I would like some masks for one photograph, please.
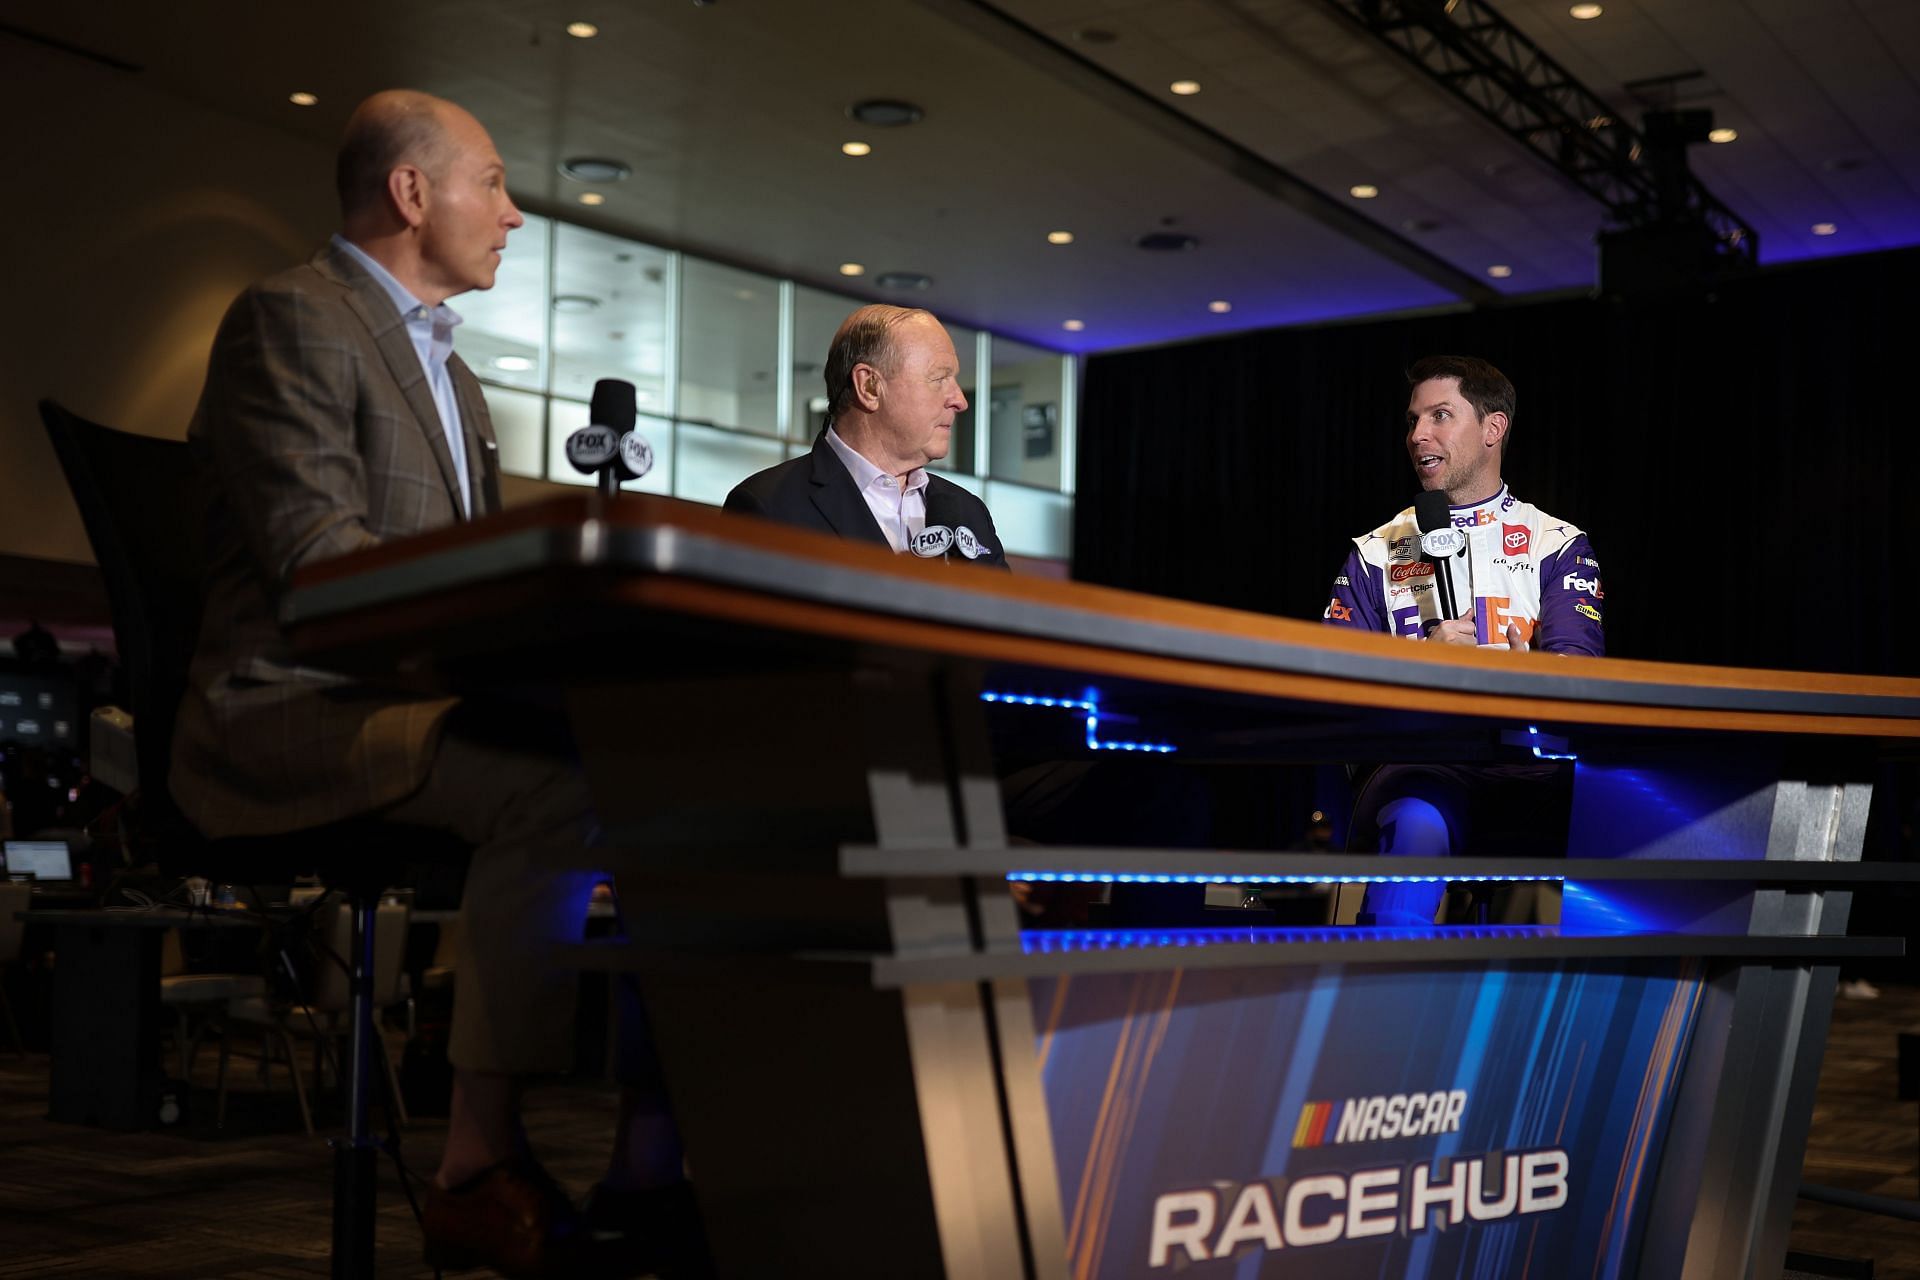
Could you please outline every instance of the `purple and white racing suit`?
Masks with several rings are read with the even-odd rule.
[[[1453,524],[1468,534],[1470,590],[1480,645],[1504,647],[1506,627],[1513,623],[1533,649],[1598,657],[1604,655],[1603,596],[1599,568],[1583,531],[1516,498],[1504,485],[1494,496],[1480,503],[1451,507]],[[1420,540],[1411,506],[1384,525],[1354,539],[1355,546],[1337,578],[1323,620],[1334,624],[1419,638],[1429,622],[1440,620],[1432,567],[1420,559]]]
[[[1597,657],[1604,655],[1603,594],[1598,565],[1583,531],[1515,498],[1504,486],[1488,501],[1451,508],[1453,525],[1467,533],[1469,590],[1480,645],[1505,648],[1509,623],[1536,650]],[[1497,832],[1486,828],[1487,814],[1502,815],[1495,827],[1522,820],[1527,826],[1552,827],[1533,812],[1549,799],[1556,766],[1388,765],[1375,771],[1358,794],[1350,846],[1392,855],[1446,855],[1468,841],[1484,847]],[[1418,638],[1440,617],[1432,567],[1421,560],[1418,528],[1411,506],[1384,525],[1355,539],[1323,617],[1327,623]],[[1432,924],[1444,893],[1443,883],[1369,884],[1361,918],[1380,925],[1418,926]]]

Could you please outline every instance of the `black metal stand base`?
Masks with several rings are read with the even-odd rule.
[[[336,1280],[370,1280],[374,1275],[375,1206],[376,1202],[378,1146],[373,1144],[356,1146],[347,1138],[334,1141],[334,1169],[331,1276]]]

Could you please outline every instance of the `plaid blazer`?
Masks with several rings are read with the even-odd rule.
[[[423,699],[367,687],[293,662],[277,618],[278,598],[299,566],[463,520],[455,466],[421,362],[389,295],[353,258],[328,246],[307,263],[255,285],[236,299],[219,328],[189,439],[205,490],[206,577],[201,629],[173,739],[171,790],[182,810],[209,836],[267,834],[316,826],[377,810],[406,797],[424,782],[451,699]],[[456,354],[448,362],[461,414],[475,516],[499,509],[497,445],[477,380]]]

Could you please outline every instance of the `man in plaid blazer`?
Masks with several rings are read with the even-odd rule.
[[[301,566],[498,510],[497,444],[477,379],[452,350],[452,295],[492,286],[509,233],[524,222],[506,191],[504,167],[484,127],[452,102],[394,90],[363,102],[349,122],[338,165],[343,230],[308,263],[248,288],[221,323],[190,439],[209,491],[206,598],[199,643],[175,735],[172,789],[183,811],[209,836],[291,832],[361,815],[451,832],[474,847],[462,908],[465,937],[449,1054],[457,1072],[447,1145],[424,1215],[430,1254],[442,1265],[493,1264],[513,1274],[606,1273],[604,1258],[584,1256],[595,1237],[527,1156],[515,1104],[515,1077],[570,1069],[575,976],[528,963],[530,950],[579,937],[592,876],[559,868],[586,843],[593,814],[563,726],[486,707],[371,688],[296,663],[276,618],[280,595]],[[678,1141],[649,1055],[631,1055],[626,1130],[610,1185],[616,1192],[661,1186],[684,1198]]]
[[[207,382],[189,437],[209,484],[206,599],[188,696],[181,710],[171,786],[179,803],[208,836],[251,835],[303,829],[378,810],[416,791],[425,779],[452,699],[394,699],[294,663],[277,620],[278,595],[298,567],[499,509],[496,443],[479,384],[457,354],[444,362],[456,399],[468,485],[464,485],[407,323],[351,245],[338,236],[306,264],[252,287],[229,310],[215,343]]]

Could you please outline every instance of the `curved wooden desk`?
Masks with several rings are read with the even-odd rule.
[[[1920,681],[1603,659],[1579,662],[1537,653],[1498,656],[1437,646],[1073,583],[970,572],[800,530],[728,516],[712,507],[641,495],[605,505],[584,492],[303,570],[283,610],[304,651],[331,664],[385,670],[398,657],[411,667],[440,663],[455,684],[478,655],[517,650],[530,635],[545,649],[588,634],[604,612],[647,611],[934,655],[1155,683],[1176,688],[1360,708],[1404,708],[1412,694],[1429,714],[1635,727],[1920,738]]]
[[[1741,1276],[1779,1271],[1839,958],[1897,950],[1897,943],[1844,937],[1851,891],[1913,870],[1859,865],[1874,763],[1920,739],[1920,681],[1458,651],[1086,586],[1026,580],[907,558],[669,500],[581,494],[314,567],[298,577],[284,612],[304,661],[403,686],[566,701],[611,845],[592,859],[620,871],[637,946],[591,960],[639,971],[725,1273],[780,1274],[798,1256],[840,1276],[1152,1276],[1181,1263],[1198,1275],[1507,1274],[1574,1257],[1598,1275]],[[1453,879],[1547,876],[1568,885],[1561,926],[1514,930],[1153,930],[1081,935],[1023,933],[1003,886],[1010,875],[1092,879],[1359,879],[1384,875],[1379,859],[1227,851],[1007,847],[984,726],[983,690],[1124,709],[1187,760],[1501,756],[1542,746],[1579,757],[1573,837],[1522,863],[1465,857],[1395,871]],[[1367,1106],[1394,1096],[1421,1119],[1386,1134]]]

